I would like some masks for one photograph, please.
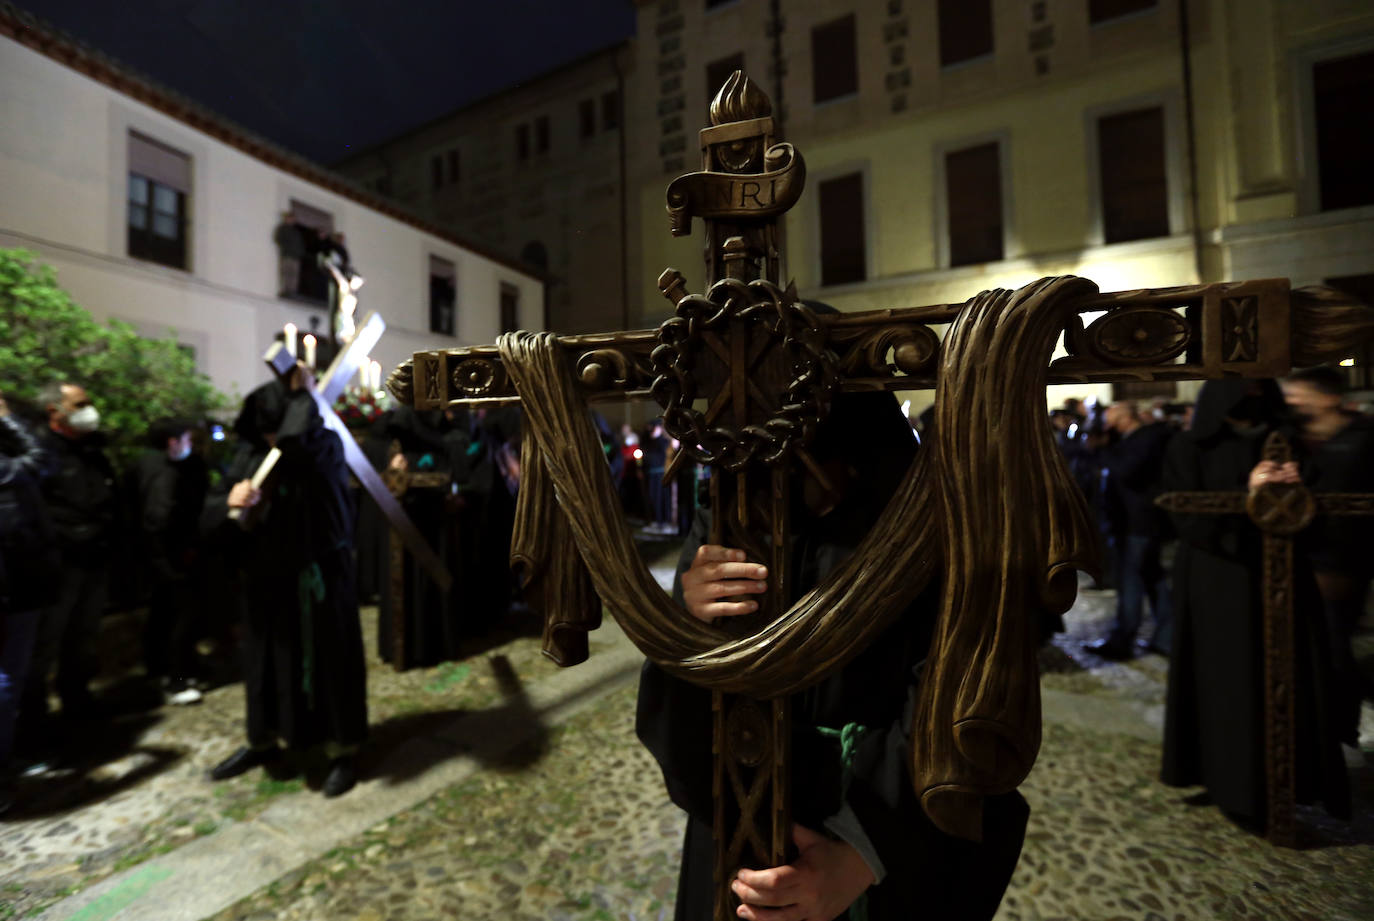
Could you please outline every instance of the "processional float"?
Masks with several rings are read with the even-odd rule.
[[[528,599],[545,614],[545,653],[564,666],[581,662],[604,605],[644,655],[671,674],[713,691],[717,921],[734,917],[729,883],[737,866],[776,867],[789,859],[789,697],[841,669],[894,621],[933,577],[941,579],[940,613],[920,686],[909,768],[923,810],[946,833],[977,840],[983,797],[1014,790],[1031,770],[1041,741],[1037,625],[1075,601],[1078,569],[1094,569],[1097,543],[1092,516],[1054,442],[1046,417],[1046,384],[1270,377],[1346,355],[1374,332],[1374,311],[1325,291],[1293,291],[1284,278],[1102,294],[1086,277],[1047,277],[1014,291],[984,291],[965,303],[817,316],[783,282],[778,221],[802,194],[806,167],[797,150],[776,139],[769,99],[737,71],[710,104],[710,126],[701,131],[702,170],[673,180],[667,191],[671,232],[683,236],[700,217],[706,232],[706,294],[689,294],[682,274],[670,269],[658,281],[675,314],[656,329],[577,336],[511,333],[492,346],[418,352],[388,379],[393,395],[418,409],[521,403],[527,425],[512,563],[523,567]],[[711,541],[741,548],[770,569],[769,590],[757,613],[716,626],[698,622],[663,592],[635,552],[587,404],[640,398],[656,402],[685,459],[710,465]],[[788,492],[795,472],[830,487],[806,446],[837,392],[935,389],[936,439],[921,452],[873,530],[844,564],[790,607]]]

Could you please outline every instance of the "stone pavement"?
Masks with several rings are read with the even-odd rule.
[[[374,721],[384,739],[427,738],[411,746],[413,778],[374,772],[366,786],[330,803],[307,790],[249,775],[218,796],[198,773],[231,747],[233,734],[214,729],[217,702],[164,715],[166,722],[188,719],[180,737],[159,723],[139,742],[144,772],[107,799],[73,810],[0,826],[0,917],[99,919],[207,917],[217,921],[427,921],[431,919],[670,919],[682,818],[665,798],[657,768],[633,738],[633,653],[607,632],[594,635],[593,662],[561,673],[539,661],[533,637],[516,637],[482,658],[374,684]],[[1285,852],[1236,828],[1211,807],[1185,804],[1191,793],[1157,783],[1166,660],[1149,655],[1124,664],[1104,663],[1078,651],[1078,641],[1101,635],[1110,619],[1111,594],[1086,591],[1066,619],[1069,629],[1043,657],[1046,725],[1042,753],[1023,790],[1033,809],[1027,845],[998,921],[1217,921],[1221,919],[1366,920],[1374,916],[1374,768],[1356,773],[1358,818],[1347,826],[1304,810],[1305,848]],[[562,706],[552,685],[595,666],[606,670]],[[533,735],[500,734],[532,711],[543,713]],[[186,741],[193,725],[214,736],[197,748]],[[182,905],[214,907],[198,915],[171,913]],[[1366,744],[1374,740],[1374,712],[1366,707]],[[189,876],[197,861],[215,870]],[[626,665],[595,665],[623,655]],[[238,706],[237,688],[220,692]],[[53,904],[69,886],[79,892]]]

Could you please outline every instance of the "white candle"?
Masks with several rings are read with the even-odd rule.
[[[304,359],[305,363],[311,370],[315,370],[316,356],[316,339],[313,335],[307,334],[303,337],[302,342],[304,349]]]
[[[285,347],[294,359],[297,355],[297,328],[295,324],[287,322],[284,327],[284,331]]]
[[[365,391],[369,389],[370,381],[370,367],[366,364],[362,364],[358,370],[358,381],[357,385],[360,390]]]
[[[382,384],[382,370],[380,362],[374,360],[370,363],[371,377],[371,390],[374,392],[380,391]]]

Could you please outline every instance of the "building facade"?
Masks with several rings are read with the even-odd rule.
[[[623,327],[626,323],[625,262],[623,88],[631,62],[630,45],[617,44],[452,113],[338,164],[338,170],[432,221],[475,239],[547,278],[547,328],[567,334]]]
[[[418,350],[490,340],[505,328],[542,328],[543,281],[515,261],[502,258],[331,173],[247,133],[5,6],[0,8],[0,246],[26,248],[56,268],[59,283],[97,317],[125,319],[149,337],[173,334],[183,346],[194,350],[198,366],[222,390],[243,394],[268,377],[262,353],[285,324],[328,336],[329,318],[325,298],[283,259],[281,231],[286,215],[304,232],[337,234],[366,283],[359,292],[359,314],[378,310],[389,328],[373,355],[388,370]],[[435,265],[448,266],[451,336],[429,333]]]
[[[1044,275],[1080,274],[1111,290],[1287,275],[1295,285],[1333,283],[1374,299],[1374,143],[1365,127],[1374,115],[1374,6],[1349,0],[1186,0],[715,0],[640,0],[636,73],[629,87],[630,282],[648,309],[639,325],[656,325],[668,306],[648,296],[662,268],[676,266],[700,289],[700,236],[669,237],[663,190],[674,175],[699,168],[698,136],[713,92],[739,66],[772,98],[783,136],[807,159],[807,193],[785,220],[786,273],[804,294],[847,310],[962,302],[985,288],[1019,286]],[[1074,388],[1074,395],[1112,396],[1105,388]]]

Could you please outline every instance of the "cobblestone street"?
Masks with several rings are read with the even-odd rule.
[[[514,635],[460,663],[399,675],[374,666],[370,679],[374,742],[366,781],[341,800],[325,801],[308,788],[312,778],[274,781],[256,772],[218,786],[203,780],[203,771],[237,744],[242,688],[222,687],[197,708],[162,710],[126,727],[134,752],[49,792],[0,829],[0,918],[101,919],[212,918],[216,921],[427,921],[431,919],[670,919],[682,818],[664,795],[657,767],[633,738],[634,652],[612,627],[594,636],[592,663],[562,673],[539,656],[537,636]],[[1023,790],[1033,809],[1026,848],[998,921],[1213,921],[1219,919],[1362,921],[1374,916],[1374,768],[1354,775],[1358,818],[1348,826],[1303,811],[1304,848],[1284,851],[1237,829],[1212,807],[1185,805],[1191,793],[1157,783],[1166,660],[1149,655],[1125,664],[1103,663],[1078,651],[1079,641],[1102,635],[1113,596],[1086,590],[1044,662],[1045,734],[1040,758]],[[576,692],[540,689],[591,667],[598,659],[620,663]],[[227,869],[214,874],[189,872],[200,852]],[[1365,743],[1374,735],[1374,713],[1365,708]]]

